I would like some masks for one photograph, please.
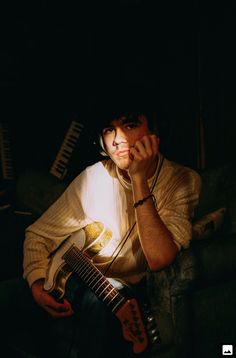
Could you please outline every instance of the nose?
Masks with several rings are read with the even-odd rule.
[[[124,132],[121,128],[117,128],[114,132],[114,133],[113,146],[116,146],[122,143],[126,143],[127,142],[126,137]]]

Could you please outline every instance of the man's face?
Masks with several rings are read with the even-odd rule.
[[[131,161],[130,156],[130,148],[133,147],[137,140],[150,133],[148,126],[147,118],[143,115],[139,115],[137,120],[133,120],[128,117],[124,116],[113,120],[109,126],[103,129],[102,134],[103,141],[106,151],[109,156],[121,170],[128,170]]]

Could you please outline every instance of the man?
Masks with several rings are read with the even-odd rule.
[[[44,288],[53,254],[70,235],[83,230],[85,234],[84,252],[91,257],[95,265],[110,281],[118,289],[132,287],[139,293],[148,266],[153,271],[161,270],[172,263],[181,248],[188,247],[191,237],[192,228],[191,224],[194,208],[198,201],[200,182],[198,174],[194,171],[165,159],[159,150],[160,139],[151,129],[151,121],[144,111],[138,112],[130,111],[117,114],[108,119],[106,125],[102,124],[99,133],[100,146],[108,158],[88,167],[76,177],[57,201],[34,223],[27,228],[24,246],[24,278],[31,289],[26,293],[26,284],[21,284],[17,297],[24,297],[24,306],[33,298],[33,302],[29,304],[32,314],[24,317],[35,341],[26,336],[25,341],[33,345],[32,350],[37,346],[39,357],[53,356],[53,351],[56,357],[118,357],[125,354],[130,357],[131,347],[122,337],[121,328],[118,321],[105,305],[83,284],[79,283],[71,293],[58,300]]]

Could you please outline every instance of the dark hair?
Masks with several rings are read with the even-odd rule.
[[[112,89],[108,92],[101,92],[96,96],[92,98],[90,102],[89,111],[92,123],[94,123],[94,131],[95,135],[94,142],[99,145],[104,155],[104,149],[102,143],[102,130],[110,125],[113,120],[123,116],[127,117],[132,116],[133,118],[138,120],[138,115],[145,115],[148,121],[149,130],[158,135],[157,126],[157,111],[158,105],[155,91],[150,89],[142,88],[136,86],[134,87],[126,86],[128,87]]]
[[[140,119],[140,115],[145,115],[146,119],[147,117],[148,125],[150,131],[158,135],[158,133],[157,129],[154,125],[153,121],[150,121],[147,114],[145,113],[140,113],[130,113],[128,114],[124,113],[119,116],[114,118],[121,118],[119,117],[124,116],[128,119],[130,119],[130,122],[134,122],[135,123],[140,122],[139,117]],[[103,126],[97,134],[97,141],[95,140],[94,144],[100,145],[99,146],[100,155],[107,156],[103,140],[102,131],[104,128],[109,127],[110,122],[108,124]]]

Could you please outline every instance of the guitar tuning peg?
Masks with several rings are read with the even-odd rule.
[[[150,333],[153,337],[156,333],[157,335],[157,329],[152,329]]]
[[[147,321],[150,323],[154,321],[154,317],[149,315],[147,318]]]
[[[152,344],[157,343],[155,342],[160,341],[159,336],[155,335],[157,336],[152,337],[151,340]]]

